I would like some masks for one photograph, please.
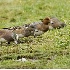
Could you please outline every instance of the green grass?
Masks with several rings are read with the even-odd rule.
[[[44,18],[47,16],[54,16],[58,18],[60,20],[66,23],[68,25],[65,27],[60,29],[56,29],[45,32],[43,35],[39,36],[36,38],[31,37],[31,36],[27,38],[23,38],[24,43],[20,44],[17,44],[19,45],[13,47],[12,42],[11,45],[7,46],[7,47],[3,45],[2,48],[0,45],[0,68],[16,68],[14,69],[20,68],[27,69],[25,68],[32,69],[41,69],[41,68],[43,69],[48,68],[48,69],[52,68],[52,69],[54,68],[59,69],[57,68],[62,68],[66,69],[70,68],[70,14],[69,16],[70,12],[70,0],[0,0],[0,28],[7,27],[22,25],[26,24],[27,22],[27,24],[37,21],[39,21],[39,19]],[[26,62],[22,62],[14,61],[19,57],[23,57],[27,59],[27,61]]]

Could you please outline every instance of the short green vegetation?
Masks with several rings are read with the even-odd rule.
[[[41,69],[49,68],[47,69],[53,68],[51,69],[55,68],[57,69],[62,68],[66,69],[70,68],[70,0],[0,0],[0,28],[7,27],[20,26],[22,25],[31,23],[37,21],[41,21],[38,19],[40,19],[44,18],[48,16],[52,16],[56,17],[63,22],[64,22],[68,25],[65,27],[60,29],[56,29],[50,30],[39,36],[35,38],[32,36],[26,38],[26,37],[22,39],[24,42],[24,43],[13,46],[12,42],[9,46],[6,47],[5,44],[5,42],[2,47],[0,45],[0,68],[12,68],[10,69],[14,68],[17,69],[17,68],[21,69],[19,68],[25,69],[23,68],[28,69],[39,69],[43,68]],[[24,62],[20,61],[15,61],[19,58],[23,58],[22,57],[26,59],[27,61]]]

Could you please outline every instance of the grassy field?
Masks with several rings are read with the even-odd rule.
[[[67,25],[66,27],[59,29],[50,30],[46,32],[40,36],[39,36],[35,38],[31,36],[27,38],[23,38],[24,43],[20,44],[17,45],[13,47],[13,44],[12,43],[8,46],[7,47],[3,45],[2,48],[0,45],[0,68],[14,68],[18,69],[16,68],[35,69],[42,69],[40,68],[45,69],[45,68],[49,69],[52,68],[52,69],[56,68],[57,69],[62,68],[66,69],[70,68],[70,0],[0,0],[0,28],[7,27],[22,25],[31,23],[37,21],[39,21],[39,19],[44,18],[48,16],[52,16],[56,17],[60,20],[66,23]],[[20,59],[22,57],[26,59],[28,61],[24,62],[20,61],[16,61],[16,60],[19,56]]]

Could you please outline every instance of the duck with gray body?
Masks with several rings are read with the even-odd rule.
[[[1,45],[2,47],[2,42],[6,42],[10,43],[10,42],[14,41],[16,45],[18,42],[18,35],[13,32],[10,30],[1,29],[0,32],[0,39]]]
[[[36,29],[44,32],[48,31],[49,27],[48,24],[50,23],[50,19],[48,17],[44,19],[42,21],[42,18],[40,22],[35,22],[30,24],[30,27],[32,27]]]
[[[35,22],[30,24],[29,26],[33,28],[35,28],[35,33],[36,37],[38,35],[40,35],[49,30],[49,25],[48,24],[50,23],[50,19],[48,17],[44,19],[42,21],[42,18],[40,22]]]
[[[65,27],[67,25],[65,23],[60,21],[59,19],[55,17],[52,17],[50,18],[49,29],[57,29],[55,28],[59,29]]]

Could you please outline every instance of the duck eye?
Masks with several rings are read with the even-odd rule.
[[[50,24],[55,24],[53,23],[52,23]]]
[[[53,24],[55,23],[51,20],[50,23]]]

